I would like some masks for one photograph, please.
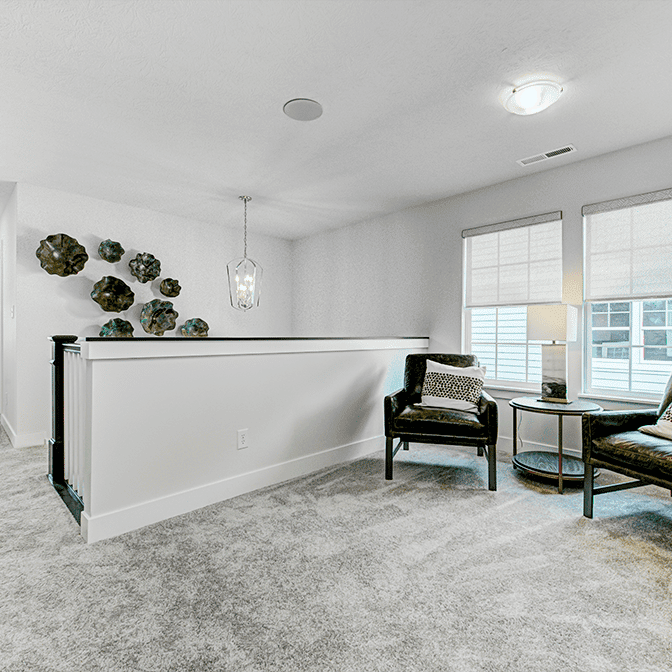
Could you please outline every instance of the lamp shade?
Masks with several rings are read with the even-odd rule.
[[[578,310],[574,306],[567,304],[558,304],[554,305],[529,305],[527,311],[527,340],[553,341],[575,341],[577,337]]]

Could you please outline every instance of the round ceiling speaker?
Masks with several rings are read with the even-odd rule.
[[[304,98],[297,98],[289,101],[284,105],[283,110],[288,117],[300,121],[310,121],[319,118],[322,114],[323,110],[321,105],[317,102],[313,100]]]

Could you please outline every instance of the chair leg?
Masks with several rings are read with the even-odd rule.
[[[390,437],[386,437],[386,448],[385,471],[385,480],[393,480],[393,439]]]
[[[583,515],[589,518],[593,518],[593,501],[594,471],[592,465],[585,464],[584,487],[584,492]]]
[[[488,484],[489,490],[493,491],[497,491],[496,470],[496,444],[492,444],[487,447],[488,465]]]
[[[406,441],[402,443],[402,449],[408,451],[409,449],[409,443]]]
[[[478,456],[482,456],[484,455],[484,451],[483,446],[478,446],[477,449],[477,454]]]

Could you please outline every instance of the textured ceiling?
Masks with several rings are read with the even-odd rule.
[[[0,0],[0,180],[26,182],[231,226],[241,226],[240,194],[250,195],[249,230],[294,239],[672,134],[672,3],[668,0],[413,0]],[[498,100],[501,91],[533,74],[556,78],[566,89],[558,104],[540,114],[523,118],[506,113]],[[282,105],[293,97],[311,97],[323,104],[324,116],[312,122],[297,122],[283,115]],[[515,160],[573,143],[578,152],[522,169]]]

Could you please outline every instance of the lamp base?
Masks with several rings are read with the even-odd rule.
[[[570,403],[567,397],[566,351],[565,344],[557,344],[542,344],[542,373],[541,400],[546,402],[555,403]]]
[[[541,402],[551,403],[568,404],[573,403],[566,398],[544,397],[539,397],[537,400]]]

